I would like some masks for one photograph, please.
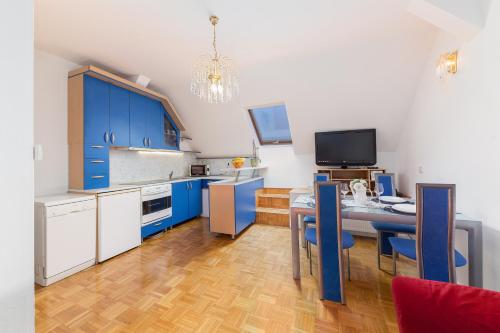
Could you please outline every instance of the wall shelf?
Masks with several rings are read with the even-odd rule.
[[[256,177],[256,172],[259,170],[267,169],[267,166],[258,166],[256,167],[251,167],[233,168],[229,168],[223,169],[220,171],[227,172],[236,172],[236,176],[235,180],[236,182],[239,180],[241,172],[248,171],[252,171],[251,179],[252,178]]]

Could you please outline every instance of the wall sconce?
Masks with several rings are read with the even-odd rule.
[[[449,53],[445,53],[440,56],[436,69],[436,75],[441,79],[447,74],[456,74],[458,70],[458,51],[456,51]]]

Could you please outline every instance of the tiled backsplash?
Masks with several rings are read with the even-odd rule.
[[[173,177],[187,176],[189,173],[189,165],[199,163],[192,154],[187,153],[175,155],[151,152],[125,151],[115,150],[110,150],[110,183],[117,184],[134,181],[150,180],[168,178],[170,171],[174,172]]]

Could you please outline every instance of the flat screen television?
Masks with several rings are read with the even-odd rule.
[[[377,164],[376,133],[376,129],[362,129],[360,130],[348,130],[342,131],[320,132],[315,132],[315,146],[316,164],[319,166],[339,166],[343,167],[352,166],[371,166]]]

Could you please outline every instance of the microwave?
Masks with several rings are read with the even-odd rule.
[[[190,176],[206,176],[210,175],[210,169],[209,165],[203,165],[200,164],[196,165],[190,165]]]

